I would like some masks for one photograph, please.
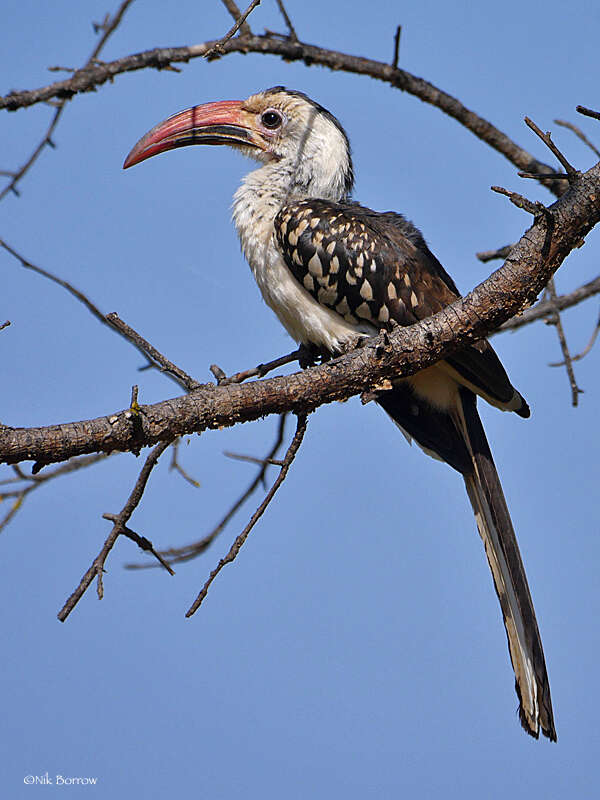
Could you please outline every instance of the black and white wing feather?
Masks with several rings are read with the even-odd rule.
[[[513,386],[489,342],[481,340],[411,378],[396,380],[392,389],[378,394],[378,402],[399,426],[428,453],[445,461],[463,475],[500,601],[516,683],[522,727],[537,739],[540,730],[552,740],[556,739],[545,660],[532,601],[514,530],[487,440],[477,412],[476,393],[497,407],[528,417],[530,412],[526,402]],[[351,326],[371,325],[374,330],[390,328],[394,323],[407,326],[438,312],[460,296],[456,285],[428,248],[419,231],[399,214],[375,212],[357,205],[312,199],[284,206],[274,220],[277,245],[291,274],[317,302],[340,315]]]

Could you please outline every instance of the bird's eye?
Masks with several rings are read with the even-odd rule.
[[[264,126],[269,129],[274,130],[281,126],[282,121],[282,117],[280,113],[272,109],[267,109],[261,116],[261,121]]]

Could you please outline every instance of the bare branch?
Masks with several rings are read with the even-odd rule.
[[[255,464],[260,465],[273,465],[281,467],[283,463],[282,459],[266,458],[260,458],[252,456],[230,452],[231,451],[224,451],[223,455],[231,459]]]
[[[0,331],[1,331],[10,326],[11,324],[10,320],[6,320],[4,323],[0,324]]]
[[[556,326],[559,341],[564,358],[566,369],[570,384],[572,396],[572,404],[575,408],[578,404],[578,396],[582,391],[577,385],[573,368],[572,361],[566,339],[566,337],[559,312],[555,305],[557,297],[554,279],[552,277],[548,284],[548,291],[551,305],[553,306],[553,312],[547,322]]]
[[[10,192],[18,196],[17,185],[37,159],[46,146],[54,147],[52,135],[63,113],[66,100],[62,99],[58,105],[47,130],[41,140],[25,163],[16,171],[12,175],[10,182],[0,191],[0,201]],[[119,25],[127,9],[133,0],[124,0],[112,19],[107,15],[104,23],[96,28],[96,33],[102,27],[104,33],[94,48],[88,60],[83,68],[85,70],[95,63],[98,56],[110,36]]]
[[[29,157],[19,169],[12,173],[12,177],[8,184],[0,191],[0,202],[10,191],[17,196],[19,196],[17,185],[37,159],[46,146],[52,141],[51,137],[61,117],[64,110],[64,101],[56,110],[46,131],[41,140]]]
[[[582,141],[600,158],[600,151],[594,145],[578,127],[568,121],[557,119],[554,120],[554,123],[570,130]]]
[[[260,485],[265,485],[265,475],[269,464],[283,443],[286,415],[282,414],[279,419],[278,429],[275,442],[263,462],[261,468],[249,486],[233,505],[213,530],[201,539],[183,547],[162,550],[161,555],[167,559],[170,564],[179,563],[190,560],[204,552],[222,531],[238,510]],[[151,564],[126,564],[127,569],[145,569],[156,565]]]
[[[498,333],[509,330],[514,330],[551,315],[555,309],[561,311],[578,304],[584,300],[592,296],[600,293],[600,276],[595,279],[587,283],[570,293],[563,295],[557,296],[555,302],[541,301],[536,304],[532,308],[528,309],[504,323],[497,332]]]
[[[227,555],[219,561],[218,565],[213,569],[198,596],[186,614],[189,619],[199,607],[206,596],[210,586],[223,567],[234,561],[250,532],[270,503],[286,477],[290,467],[300,447],[306,430],[307,420],[307,414],[298,414],[297,419],[297,428],[291,443],[285,455],[281,469],[273,485],[251,518],[248,524],[235,540]]]
[[[296,32],[289,16],[286,10],[282,0],[277,0],[278,7],[283,17],[285,23],[288,29],[289,35],[288,37],[290,41],[297,42],[298,38]]]
[[[235,24],[222,39],[215,43],[213,47],[205,53],[204,57],[208,60],[216,56],[224,55],[225,51],[222,46],[233,37],[244,24],[247,18],[254,9],[260,4],[261,0],[252,0],[252,1],[244,13],[245,14],[240,15]],[[250,27],[246,26],[248,34],[250,32]]]
[[[581,114],[592,118],[600,120],[600,112],[590,109],[580,105],[576,106],[576,111]]]
[[[535,132],[536,134],[546,145],[565,169],[569,183],[572,184],[577,180],[579,173],[568,161],[566,158],[553,142],[549,132],[544,134],[536,124],[529,118],[525,116],[525,122],[529,128]]]
[[[278,55],[289,61],[301,61],[308,65],[318,65],[359,75],[365,75],[388,83],[401,91],[405,91],[438,108],[452,117],[520,169],[539,174],[541,183],[558,197],[564,190],[564,184],[543,176],[555,172],[549,166],[539,161],[490,123],[467,108],[455,98],[428,82],[407,72],[385,63],[315,46],[274,35],[256,36],[245,33],[226,42],[222,46],[225,54],[240,52]],[[76,94],[92,90],[121,74],[146,68],[165,69],[173,63],[180,63],[203,57],[218,42],[214,40],[191,46],[170,48],[158,48],[87,68],[70,78],[35,90],[13,92],[0,99],[0,108],[15,110],[54,98],[70,98]]]
[[[400,41],[402,26],[398,25],[395,33],[394,40],[394,47],[392,63],[392,68],[397,69],[398,65]]]
[[[54,479],[87,467],[107,458],[107,454],[101,453],[91,455],[76,457],[42,475],[25,475],[17,465],[13,466],[14,477],[0,480],[0,484],[5,486],[17,484],[17,488],[0,491],[0,502],[10,498],[15,498],[14,502],[8,512],[0,521],[0,532],[6,527],[18,511],[22,508],[27,496],[44,484]]]
[[[209,368],[217,380],[218,385],[222,386],[236,383],[240,383],[252,377],[263,377],[271,371],[280,367],[300,360],[303,354],[303,350],[301,347],[296,350],[288,354],[256,367],[236,373],[228,378],[221,368],[214,364]]]
[[[507,245],[495,250],[485,251],[476,253],[477,258],[484,263],[497,259],[506,259],[509,255],[514,245]]]
[[[95,318],[128,341],[149,361],[149,365],[157,369],[167,375],[188,391],[201,387],[202,385],[170,361],[133,329],[120,319],[116,313],[104,314],[84,293],[69,282],[42,268],[35,265],[7,244],[4,240],[0,239],[0,246],[18,260],[24,268],[34,271],[65,289],[88,309]]]
[[[600,332],[600,316],[594,328],[592,335],[587,345],[581,352],[576,355],[571,357],[572,362],[578,361],[585,357],[590,352],[594,345],[599,332]],[[549,363],[549,366],[554,367],[560,367],[565,365],[567,361],[563,361],[559,362],[553,362]]]
[[[235,21],[239,20],[241,16],[241,12],[234,0],[222,0],[223,3],[228,11]],[[242,20],[241,29],[241,34],[245,36],[251,35],[251,30],[249,24]]]
[[[134,419],[130,410],[82,422],[27,429],[0,427],[0,463],[14,463],[31,458],[45,464],[64,460],[74,455],[100,451],[127,450],[210,428],[219,428],[290,410],[296,413],[309,412],[322,404],[360,394],[387,378],[410,375],[487,334],[532,303],[570,251],[579,245],[600,218],[600,163],[584,174],[574,186],[538,217],[514,247],[505,265],[467,296],[460,298],[433,316],[407,328],[399,326],[388,334],[370,339],[357,350],[301,373],[226,386],[207,386],[182,397],[142,407],[142,419]]]
[[[151,364],[174,380],[181,386],[188,391],[201,388],[201,384],[190,376],[184,371],[171,362],[152,345],[122,320],[115,312],[111,312],[104,318],[109,325],[131,343],[143,354],[147,357]]]
[[[195,488],[200,488],[201,485],[199,481],[190,476],[181,465],[178,460],[178,455],[179,447],[181,443],[181,439],[176,439],[172,445],[172,455],[171,462],[168,469],[177,471],[183,478]]]
[[[82,578],[78,586],[67,600],[57,616],[60,621],[64,622],[75,607],[93,580],[98,578],[98,593],[100,600],[103,596],[102,577],[104,565],[109,554],[120,535],[125,533],[126,524],[142,498],[147,482],[154,467],[162,454],[170,445],[172,441],[160,441],[148,455],[133,489],[121,512],[117,515],[111,515],[110,519],[115,523],[102,548]]]
[[[518,208],[527,212],[535,217],[537,217],[544,212],[545,208],[540,202],[533,202],[518,193],[510,191],[500,186],[491,186],[491,190],[505,196]]]

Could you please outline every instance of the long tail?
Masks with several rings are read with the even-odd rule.
[[[472,471],[462,473],[492,573],[504,620],[511,659],[515,674],[515,686],[519,701],[519,718],[525,731],[538,739],[540,726],[542,733],[554,742],[556,738],[549,683],[541,640],[525,572],[506,502],[488,443],[477,410],[475,397],[469,390],[460,390],[462,405],[455,422],[463,435],[472,459]]]

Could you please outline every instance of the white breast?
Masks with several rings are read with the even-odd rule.
[[[265,302],[275,313],[286,330],[298,343],[315,345],[334,353],[339,353],[355,343],[361,335],[370,335],[376,332],[374,328],[366,323],[355,326],[345,320],[337,313],[319,304],[298,282],[287,267],[276,243],[274,229],[274,219],[283,204],[279,195],[272,191],[265,193],[265,180],[251,180],[256,173],[250,173],[234,196],[233,216],[243,249]]]

